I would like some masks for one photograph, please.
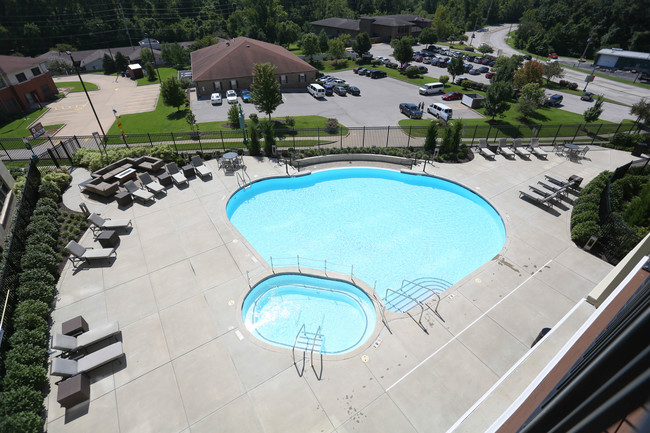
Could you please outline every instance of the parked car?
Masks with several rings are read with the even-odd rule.
[[[368,71],[368,69],[364,68],[360,68],[358,72],[358,75],[366,75]]]
[[[476,58],[476,56],[471,55],[469,56],[468,56],[466,60],[470,62],[474,62]]]
[[[228,90],[226,93],[226,97],[227,101],[229,104],[233,104],[237,102],[237,95],[235,91],[233,90]]]
[[[397,70],[400,72],[402,72],[406,70],[410,65],[411,67],[410,63],[405,63],[407,64],[403,64],[399,66],[398,66]]]
[[[485,66],[483,66],[478,68],[479,73],[485,73],[489,72],[489,67]]]
[[[455,81],[455,84],[460,85],[461,85],[461,84],[463,80],[467,80],[467,78],[462,76],[458,77],[457,77]]]
[[[558,59],[558,55],[555,53],[550,53],[549,56],[550,59]]]
[[[491,60],[488,64],[489,67],[491,67],[495,66],[496,62],[495,60]]]
[[[464,71],[467,72],[471,71],[472,68],[473,70],[473,66],[469,63],[465,63],[467,64],[464,64]]]
[[[334,85],[330,83],[326,83],[328,84],[324,84],[323,87],[325,90],[325,95],[328,96],[333,96],[333,93]]]
[[[356,66],[353,70],[354,73],[357,74],[358,74],[361,69],[365,69],[363,67],[359,66],[357,68]]]
[[[374,79],[375,78],[382,78],[387,76],[387,73],[383,71],[379,70],[374,70],[370,72],[370,77]]]
[[[334,78],[328,82],[330,83],[328,84],[334,84],[332,85],[337,86],[346,85],[347,84],[345,80],[336,78]]]
[[[428,69],[424,66],[420,66],[418,67],[420,74],[424,74],[428,73]]]
[[[358,87],[354,86],[350,86],[347,88],[347,92],[355,96],[360,96],[360,90]]]
[[[545,105],[550,106],[555,106],[560,105],[563,99],[563,96],[558,94],[554,94],[547,99]]]
[[[593,93],[589,92],[584,92],[581,96],[581,98],[579,99],[586,101],[593,101]]]
[[[364,53],[361,56],[362,59],[372,59],[372,54],[368,52]]]
[[[458,100],[462,99],[463,95],[462,93],[456,91],[452,91],[447,93],[442,96],[442,99],[446,101],[453,100]]]
[[[478,68],[475,68],[469,71],[470,76],[471,75],[480,75],[481,72],[480,72]]]
[[[413,58],[414,61],[418,62],[422,62],[423,58],[423,56],[419,55],[414,55]]]
[[[400,112],[410,118],[415,118],[417,119],[422,118],[422,112],[418,107],[417,105],[409,103],[400,103],[399,106]]]
[[[527,54],[528,55],[524,55],[524,60],[532,60],[532,56]]]
[[[345,87],[339,85],[334,87],[334,93],[335,93],[340,96],[346,96],[347,92]]]
[[[242,90],[241,91],[241,97],[243,102],[245,103],[249,103],[251,95],[249,91],[250,90],[244,89]]]
[[[487,72],[485,75],[486,78],[488,79],[492,78],[495,74],[494,72]]]
[[[222,104],[222,98],[220,93],[212,93],[211,96],[211,101],[212,105]]]
[[[424,57],[422,61],[425,64],[431,64],[432,57],[427,57],[429,56],[425,57]]]

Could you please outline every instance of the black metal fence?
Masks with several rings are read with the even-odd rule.
[[[176,151],[213,151],[244,147],[244,132],[238,128],[229,130],[157,133],[118,135],[107,135],[103,140],[98,136],[77,136],[49,137],[26,140],[32,149],[27,149],[22,138],[0,138],[0,158],[4,161],[16,160],[20,161],[29,160],[34,152],[40,160],[51,161],[55,164],[57,160],[70,160],[78,148],[107,149],[114,147],[149,146],[164,144],[172,145]],[[394,147],[423,146],[428,126],[401,126],[316,128],[291,129],[283,125],[277,125],[275,131],[277,148],[322,147]],[[464,143],[471,146],[477,144],[480,137],[492,140],[499,138],[539,138],[542,144],[552,145],[557,141],[573,141],[588,144],[606,143],[614,133],[633,131],[636,127],[631,123],[614,124],[545,125],[537,124],[515,125],[464,125],[462,133]],[[438,137],[443,136],[446,125],[440,125]]]
[[[25,244],[27,236],[26,228],[29,223],[39,195],[38,191],[41,180],[41,174],[35,163],[30,163],[27,171],[25,184],[15,212],[15,218],[11,229],[9,245],[3,254],[5,260],[0,279],[0,298],[3,304],[6,300],[6,308],[3,318],[3,331],[5,335],[11,331],[11,322],[7,322],[7,318],[12,316],[16,302],[15,292],[18,287],[21,268],[20,261],[25,249]],[[5,352],[7,341],[3,338],[0,348],[0,352]]]
[[[625,175],[633,164],[633,161],[622,166],[618,167],[610,177],[604,190],[601,195],[600,209],[601,233],[599,241],[601,252],[610,263],[616,264],[642,240],[624,221],[613,212],[611,204],[611,198],[610,194],[611,184]]]

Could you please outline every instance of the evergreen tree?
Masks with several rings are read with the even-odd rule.
[[[181,87],[180,83],[176,77],[172,76],[164,81],[161,85],[160,92],[164,104],[168,106],[176,107],[178,112],[180,111],[180,107],[184,105],[187,101],[186,93]]]
[[[432,155],[433,155],[437,144],[438,130],[438,121],[431,121],[427,129],[427,134],[425,140],[424,147],[425,151]]]
[[[280,91],[280,83],[275,77],[275,73],[276,67],[268,63],[254,64],[253,77],[253,82],[251,85],[251,101],[255,106],[258,111],[266,113],[271,120],[271,115],[282,102],[282,97]]]
[[[329,43],[329,38],[326,33],[324,29],[322,29],[318,36],[318,40],[319,48],[321,53],[326,53],[328,49]]]
[[[594,104],[585,111],[583,115],[585,122],[590,123],[598,120],[599,116],[602,114],[603,110],[602,106],[604,101],[604,97],[602,95],[598,95]]]
[[[360,57],[371,49],[372,45],[370,38],[368,34],[363,32],[357,35],[353,43],[352,48],[355,53]]]
[[[121,72],[126,71],[128,64],[129,66],[129,61],[127,57],[123,55],[119,50],[115,55],[114,57],[115,61],[115,67],[117,72]]]
[[[108,54],[104,54],[102,61],[102,65],[104,72],[104,74],[109,75],[115,72],[116,72],[115,62],[113,58]]]
[[[257,125],[258,124],[254,123],[249,126],[249,133],[248,148],[250,156],[261,156],[261,146],[259,138],[259,134],[257,129]]]
[[[274,127],[274,123],[269,120],[262,123],[264,139],[264,152],[265,156],[270,157],[273,155],[273,148],[275,144]]]

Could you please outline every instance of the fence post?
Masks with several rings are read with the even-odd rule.
[[[340,148],[342,148],[342,128],[343,127],[339,126],[340,136]]]
[[[409,131],[407,143],[407,147],[410,147],[410,141],[412,128],[412,124],[410,127],[409,125]]]
[[[170,133],[174,147],[174,148],[178,147],[176,145],[175,139],[173,133],[173,131],[170,132]]]
[[[488,132],[486,138],[488,141],[489,139],[489,138],[491,131],[491,125],[490,123]]]
[[[598,137],[599,132],[601,129],[603,125],[602,123],[600,124],[598,129],[594,135],[593,139],[592,140],[591,144],[592,146],[595,141],[596,137]]]
[[[321,128],[317,127],[317,145],[320,150],[320,129]]]
[[[560,124],[557,130],[552,144],[554,145],[561,129],[562,128],[562,124],[561,126]]]
[[[619,130],[622,124],[622,122],[620,122],[617,127],[616,132],[615,130],[614,134],[618,133]]]
[[[4,147],[0,141],[0,147],[2,147],[2,150],[6,153],[8,158],[10,159],[8,160],[13,160],[10,155]]]
[[[225,144],[223,136],[223,132],[224,131],[220,130],[220,136],[221,138],[223,151],[225,152]]]
[[[130,147],[127,142],[126,135],[127,134],[122,134],[121,136],[126,147],[129,148],[130,148]]]
[[[197,135],[198,137],[200,150],[202,154],[203,152],[203,150],[200,137],[200,133]]]
[[[478,129],[478,125],[475,125],[475,126],[473,134],[472,139],[470,146],[470,148],[473,146],[477,130]]]
[[[60,168],[58,161],[54,155],[54,154],[50,148],[46,149],[46,150],[54,164],[57,168]]]
[[[69,159],[71,166],[73,162],[72,159],[72,158],[67,149],[65,145],[62,143],[60,147],[61,147],[66,155],[66,157]]]
[[[387,134],[386,147],[388,147],[389,139],[390,129],[390,125],[388,125],[387,130]]]
[[[572,142],[575,141],[577,134],[580,129],[580,126],[582,125],[578,125],[575,131],[574,136],[572,140]],[[586,124],[585,125],[586,127]]]
[[[364,125],[363,127],[362,144],[362,148],[365,147],[365,131],[366,127]]]
[[[153,146],[152,140],[149,133],[147,133],[148,138],[150,142],[150,145]]]

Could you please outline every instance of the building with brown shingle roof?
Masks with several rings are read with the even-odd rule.
[[[32,58],[0,55],[0,109],[11,114],[26,112],[42,107],[41,103],[54,95],[58,92],[50,74],[45,67],[43,60]]]
[[[191,59],[193,79],[196,84],[198,97],[206,97],[212,93],[249,88],[252,82],[254,64],[269,63],[276,67],[276,75],[282,89],[295,89],[306,88],[308,84],[315,80],[317,69],[281,46],[244,37],[240,37],[191,52]]]

